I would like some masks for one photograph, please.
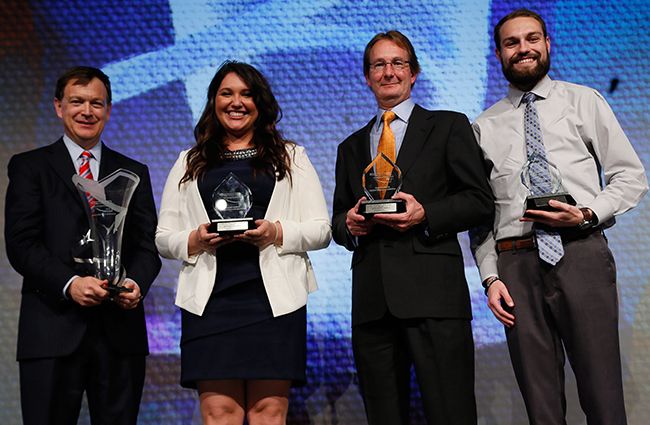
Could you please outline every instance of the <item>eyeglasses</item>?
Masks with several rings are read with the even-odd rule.
[[[380,61],[370,65],[370,70],[375,73],[382,73],[386,70],[386,66],[390,64],[394,70],[401,71],[409,66],[409,62],[401,59],[395,59],[390,62]]]

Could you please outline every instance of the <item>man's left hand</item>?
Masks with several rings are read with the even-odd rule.
[[[525,212],[526,216],[520,218],[520,222],[534,222],[553,227],[574,227],[579,225],[583,221],[584,217],[582,212],[578,207],[555,200],[550,200],[549,205],[557,210],[555,211],[529,210]]]
[[[425,211],[422,205],[417,201],[413,195],[403,192],[399,192],[392,197],[392,199],[403,199],[406,203],[406,210],[404,213],[394,214],[376,214],[372,217],[374,222],[388,226],[400,232],[404,232],[421,223],[426,219]]]
[[[128,310],[136,308],[140,302],[142,298],[140,289],[138,285],[133,280],[127,279],[124,283],[124,287],[130,288],[133,290],[130,292],[120,292],[114,300],[118,306],[119,306],[123,309]]]

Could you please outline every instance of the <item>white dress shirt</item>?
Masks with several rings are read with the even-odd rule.
[[[588,207],[595,213],[600,224],[636,206],[649,188],[644,168],[610,107],[600,93],[587,87],[551,79],[546,75],[531,91],[539,97],[535,100],[548,161],[557,167],[561,175],[563,188],[574,197],[579,207]],[[482,113],[473,124],[475,135],[490,168],[489,179],[495,198],[495,221],[491,232],[474,252],[482,279],[497,275],[495,240],[524,236],[532,233],[532,223],[518,221],[523,214],[525,200],[529,193],[521,181],[521,172],[527,158],[524,130],[524,115],[523,92],[511,86],[507,96]]]

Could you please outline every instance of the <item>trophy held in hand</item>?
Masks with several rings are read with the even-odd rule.
[[[383,153],[379,153],[375,158],[364,170],[362,177],[362,186],[368,199],[366,201],[362,201],[359,207],[359,213],[366,216],[371,216],[375,214],[398,213],[402,213],[406,211],[406,204],[404,200],[391,198],[401,189],[402,181],[402,173],[398,166],[394,163]]]
[[[524,165],[520,175],[522,184],[526,187],[530,195],[527,196],[525,204],[525,210],[534,210],[553,211],[557,210],[548,204],[551,199],[572,205],[576,205],[576,201],[569,193],[565,191],[562,185],[562,178],[560,173],[556,166],[545,158],[536,154],[532,154]]]
[[[89,236],[85,238],[85,242],[91,244],[92,250],[92,259],[75,259],[75,261],[92,263],[95,275],[99,279],[108,281],[107,289],[112,295],[122,292],[131,292],[133,288],[128,288],[123,286],[126,273],[121,264],[121,245],[125,221],[130,201],[140,180],[139,176],[132,172],[124,169],[119,169],[108,176],[99,181],[90,180],[75,174],[71,179],[78,190],[88,202],[87,215],[90,227]]]
[[[226,177],[216,188],[213,192],[212,197],[212,206],[214,211],[219,218],[212,220],[208,229],[210,233],[227,234],[239,234],[256,227],[252,217],[246,217],[252,205],[252,193],[249,187],[231,172]]]

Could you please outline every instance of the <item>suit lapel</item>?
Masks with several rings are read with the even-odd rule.
[[[351,146],[351,153],[354,157],[350,163],[354,169],[350,171],[351,181],[353,189],[356,198],[366,195],[362,185],[362,175],[366,168],[372,161],[370,154],[370,131],[376,119],[372,119],[366,126],[358,131],[355,135],[356,140]]]
[[[363,170],[372,160],[370,153],[370,132],[375,122],[376,118],[373,118],[358,134],[359,142],[353,145],[354,149],[353,153],[354,153],[356,162],[360,165],[360,169]]]
[[[410,117],[409,122],[396,162],[404,176],[409,169],[418,158],[428,138],[428,134],[432,131],[434,127],[433,112],[427,111],[416,104]]]
[[[50,154],[48,158],[50,165],[66,187],[74,194],[74,198],[78,200],[83,208],[85,200],[83,199],[72,181],[72,176],[77,173],[75,164],[71,160],[69,152],[62,139],[62,138],[50,146]]]
[[[99,173],[98,181],[106,177],[117,169],[119,168],[119,162],[115,152],[109,148],[102,142],[102,149],[100,166]]]

